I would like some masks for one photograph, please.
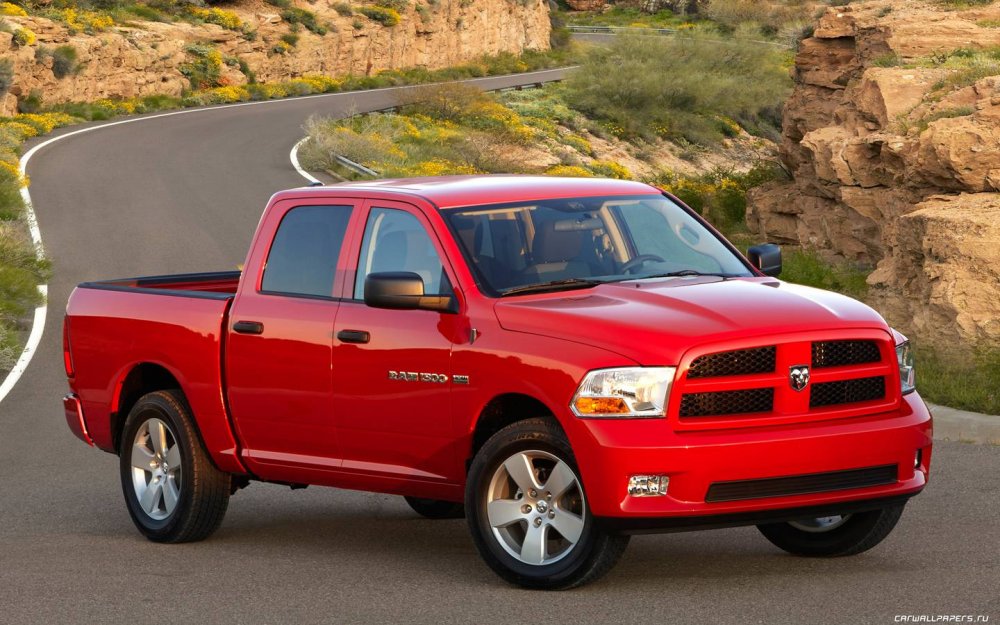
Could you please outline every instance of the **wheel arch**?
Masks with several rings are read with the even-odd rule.
[[[489,438],[505,427],[514,423],[534,418],[546,418],[566,433],[554,410],[543,401],[529,394],[518,392],[508,392],[494,396],[488,401],[479,413],[472,428],[466,461],[467,471],[472,459]]]
[[[176,390],[186,397],[184,390],[177,376],[161,364],[153,362],[140,362],[134,364],[128,371],[121,376],[115,388],[110,414],[111,421],[110,428],[114,449],[118,450],[127,417],[140,398],[149,393],[164,390]]]

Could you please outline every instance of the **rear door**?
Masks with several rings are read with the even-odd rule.
[[[453,294],[454,275],[445,260],[439,240],[424,215],[416,207],[402,203],[377,200],[370,202],[365,217],[363,234],[353,247],[351,255],[356,264],[353,284],[348,281],[335,325],[336,342],[333,352],[340,443],[344,469],[363,473],[377,478],[438,480],[456,479],[447,475],[453,467],[455,434],[452,426],[450,402],[452,345],[459,331],[461,315],[419,310],[388,310],[368,307],[363,301],[364,281],[369,272],[412,271],[423,277],[426,295]]]
[[[338,294],[349,247],[347,239],[359,209],[356,199],[312,199],[307,203],[290,200],[274,205],[263,225],[245,273],[258,276],[256,281],[245,280],[233,304],[225,356],[229,405],[249,466],[261,476],[268,477],[267,464],[332,469],[339,465],[332,383],[332,331],[340,303]]]

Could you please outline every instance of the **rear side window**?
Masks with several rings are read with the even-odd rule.
[[[280,224],[268,255],[261,286],[262,291],[295,295],[331,297],[337,262],[351,214],[352,206],[304,206],[295,208],[287,212]]]

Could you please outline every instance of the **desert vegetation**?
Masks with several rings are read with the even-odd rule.
[[[762,134],[776,135],[780,124],[780,106],[793,87],[787,71],[791,60],[788,53],[770,46],[734,39],[722,42],[696,35],[680,35],[672,37],[622,36],[610,45],[592,48],[583,62],[581,71],[574,73],[567,81],[567,99],[574,108],[608,124],[619,136],[649,138],[657,136],[697,144],[710,144],[739,131],[739,125]]]
[[[20,190],[30,182],[22,176],[18,163],[22,143],[27,139],[48,132],[57,127],[73,122],[69,116],[61,114],[24,114],[9,118],[0,118],[0,370],[7,370],[13,366],[20,352],[21,336],[21,323],[25,315],[43,300],[36,286],[48,277],[49,263],[38,258],[22,218],[25,208]]]
[[[567,23],[583,26],[606,26],[640,28],[664,28],[685,32],[697,32],[705,35],[767,40],[792,45],[809,33],[817,8],[826,4],[808,0],[779,0],[762,2],[757,0],[702,0],[698,1],[635,3],[612,3],[598,11],[568,11]],[[651,6],[657,9],[652,11],[642,9]]]

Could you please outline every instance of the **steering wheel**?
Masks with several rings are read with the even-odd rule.
[[[623,264],[619,270],[623,273],[628,273],[644,264],[644,263],[653,261],[658,262],[666,262],[663,258],[654,254],[641,254],[631,259]]]

